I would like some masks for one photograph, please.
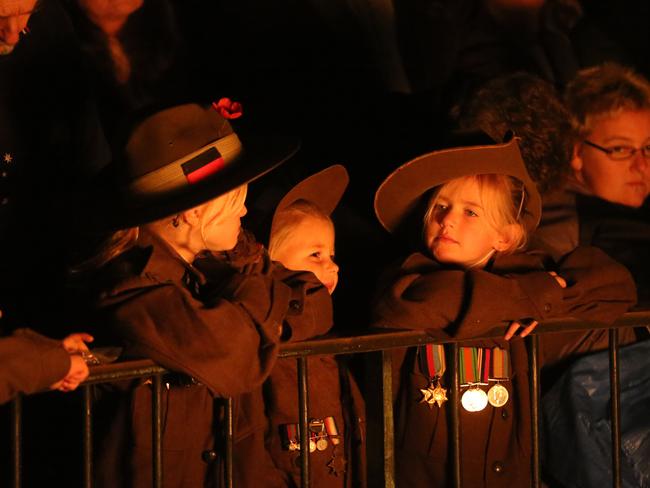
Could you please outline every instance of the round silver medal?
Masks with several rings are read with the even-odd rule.
[[[509,398],[509,394],[507,389],[502,384],[497,383],[490,388],[487,394],[488,400],[491,405],[496,408],[504,406],[508,402]]]
[[[322,451],[326,449],[328,445],[328,444],[327,440],[323,437],[320,437],[316,442],[316,448],[320,451]]]
[[[464,409],[470,412],[477,412],[483,410],[487,405],[488,401],[487,394],[481,389],[477,387],[473,387],[464,392],[461,398],[461,403]]]
[[[316,449],[316,442],[314,440],[310,440],[309,443],[309,451],[313,453]]]

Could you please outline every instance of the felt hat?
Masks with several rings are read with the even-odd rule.
[[[382,226],[390,232],[395,232],[403,221],[422,203],[422,199],[433,188],[460,177],[478,174],[501,174],[511,176],[519,180],[524,186],[526,194],[520,218],[526,229],[530,232],[537,227],[541,214],[541,198],[536,186],[530,177],[521,156],[516,137],[508,135],[505,143],[495,143],[482,133],[463,134],[462,140],[471,144],[434,151],[420,156],[400,166],[386,178],[376,191],[374,205],[376,214]]]
[[[349,177],[347,171],[344,166],[337,164],[328,167],[306,178],[296,185],[284,196],[276,207],[271,226],[273,228],[278,212],[286,208],[295,202],[301,200],[307,201],[317,206],[321,211],[330,216],[340,201],[349,183]]]
[[[213,106],[206,108],[196,104],[186,104],[165,109],[150,116],[136,126],[126,145],[123,157],[117,166],[114,182],[120,199],[106,217],[110,220],[109,227],[124,228],[150,222],[194,207],[258,178],[287,160],[298,150],[299,141],[293,137],[268,133],[244,136],[236,133],[227,119]]]

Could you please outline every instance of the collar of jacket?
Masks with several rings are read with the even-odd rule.
[[[154,234],[145,228],[141,228],[137,243],[139,247],[151,249],[151,253],[147,261],[142,270],[141,275],[146,275],[155,279],[161,282],[173,281],[174,282],[182,282],[186,273],[191,273],[199,284],[204,284],[206,281],[205,276],[197,269],[185,260],[163,239]]]

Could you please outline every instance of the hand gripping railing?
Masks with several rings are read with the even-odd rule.
[[[458,342],[446,336],[440,331],[396,331],[374,330],[365,335],[346,337],[331,337],[283,345],[279,356],[283,358],[296,358],[298,365],[299,419],[302,445],[308,445],[308,385],[307,380],[308,358],[312,356],[381,352],[382,414],[383,422],[378,428],[382,430],[383,452],[380,459],[383,466],[382,480],[373,484],[394,488],[394,451],[392,393],[392,370],[390,349],[414,346],[430,343],[449,343],[451,348],[449,365],[452,372],[450,407],[452,422],[452,478],[455,487],[461,488],[459,412]],[[531,398],[532,467],[531,486],[537,488],[541,485],[539,439],[539,385],[538,336],[547,333],[609,328],[609,340],[612,435],[612,487],[621,488],[620,401],[618,351],[618,329],[622,327],[650,327],[650,311],[628,312],[611,326],[569,319],[560,319],[540,323],[528,339]],[[93,488],[92,388],[97,384],[136,378],[152,378],[153,392],[152,410],[153,486],[159,488],[163,486],[161,413],[162,375],[169,371],[148,360],[139,360],[91,367],[91,374],[81,387],[83,392],[83,488]],[[21,488],[22,459],[21,452],[22,398],[18,397],[11,404],[12,430],[12,450],[13,488]],[[232,459],[233,438],[232,401],[227,398],[225,421],[226,450],[224,476],[224,486],[232,487]],[[309,487],[309,449],[303,449],[301,457],[301,487]],[[504,331],[495,329],[494,333],[480,338],[502,337]]]

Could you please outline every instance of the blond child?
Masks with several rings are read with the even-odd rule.
[[[578,248],[555,267],[547,269],[545,256],[523,251],[527,236],[539,223],[541,204],[539,195],[524,166],[515,138],[496,145],[477,134],[465,139],[474,145],[437,151],[419,157],[398,168],[382,184],[376,193],[375,209],[380,222],[388,231],[395,231],[424,204],[423,232],[424,250],[410,255],[399,268],[388,274],[374,307],[375,326],[392,328],[437,329],[451,338],[464,340],[460,345],[461,413],[460,417],[461,475],[463,486],[482,487],[527,486],[530,482],[531,460],[528,367],[527,351],[520,337],[529,334],[541,319],[568,315],[609,323],[634,303],[634,287],[625,269],[594,248]],[[402,487],[446,486],[451,485],[446,388],[449,384],[443,347],[434,344],[407,351],[402,364],[396,424],[397,482]],[[503,326],[503,337],[486,340],[475,339]],[[550,341],[543,346],[554,347]]]
[[[360,459],[362,444],[363,403],[355,383],[343,365],[339,365],[334,356],[309,357],[308,366],[310,437],[309,444],[312,487],[339,487],[364,486],[363,467]],[[337,205],[348,183],[348,174],[343,166],[335,165],[309,177],[297,185],[282,199],[275,212],[271,228],[269,251],[272,260],[277,261],[290,270],[311,271],[331,294],[337,286],[339,269],[334,260],[335,250],[335,231],[330,215]],[[267,414],[270,424],[267,440],[267,448],[276,467],[285,476],[287,488],[300,486],[300,438],[298,426],[297,375],[295,359],[280,359],[274,367],[264,389]]]

